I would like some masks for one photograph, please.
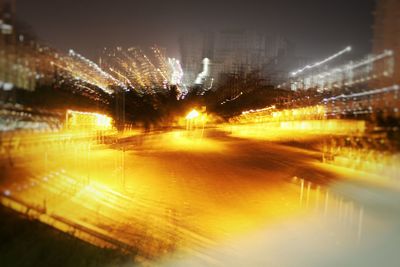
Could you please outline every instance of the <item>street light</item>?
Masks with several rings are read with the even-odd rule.
[[[191,125],[193,125],[193,121],[195,121],[199,116],[200,115],[198,111],[194,109],[193,110],[189,112],[185,118],[186,118],[186,128],[187,130],[191,130],[193,126]]]
[[[199,112],[194,109],[192,111],[187,114],[186,118],[187,120],[191,120],[198,117],[199,116]]]

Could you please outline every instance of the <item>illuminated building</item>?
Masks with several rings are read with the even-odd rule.
[[[398,107],[400,107],[400,102],[399,93],[400,87],[396,85],[393,86],[361,92],[349,94],[344,94],[324,99],[323,102],[326,108],[327,116],[333,118],[357,117],[366,118],[374,114],[380,113],[384,112],[386,116],[390,115],[391,116],[398,117]]]
[[[16,22],[16,0],[8,1],[2,0],[0,3],[0,101],[5,102],[15,102],[15,89],[22,89],[30,91],[34,91],[39,84],[47,84],[51,83],[54,76],[54,69],[50,63],[53,59],[55,55],[55,51],[47,47],[37,43],[29,29],[19,26]]]
[[[327,109],[327,115],[333,117],[343,117],[350,116],[361,117],[376,116],[386,119],[391,117],[399,118],[400,101],[399,96],[400,74],[400,2],[397,0],[378,0],[375,15],[373,47],[373,54],[358,62],[353,62],[341,67],[331,69],[326,75],[322,74],[319,78],[319,84],[326,83],[320,88],[324,90],[333,90],[335,93],[333,97],[323,99]]]
[[[391,50],[394,54],[394,74],[378,81],[375,85],[377,87],[381,87],[390,86],[396,84],[400,84],[400,19],[399,21],[400,13],[400,1],[396,0],[378,0],[375,15],[375,23],[373,29],[374,31],[373,48],[374,53],[380,53],[385,50]],[[379,71],[384,72],[385,70],[385,66],[379,64],[375,66]]]
[[[1,96],[0,100],[8,99],[14,84],[10,83],[12,79],[10,70],[15,60],[14,56],[15,52],[15,31],[14,27],[15,17],[15,1],[7,1],[1,0],[0,3],[0,92]]]
[[[303,90],[314,89],[321,92],[326,91],[340,91],[346,88],[355,89],[368,89],[368,85],[374,80],[379,80],[392,74],[393,51],[389,50],[386,50],[381,53],[373,55],[369,55],[361,60],[355,61],[350,61],[343,65],[331,67],[327,64],[343,54],[352,50],[349,46],[345,49],[340,51],[336,54],[325,59],[303,67],[290,73],[290,82],[286,83],[287,88],[290,84],[290,89],[294,91]],[[385,68],[383,71],[379,71],[376,67],[378,64]]]
[[[209,33],[201,32],[202,33],[195,32],[191,32],[180,37],[179,43],[180,45],[180,50],[182,66],[185,73],[184,83],[190,85],[194,83],[197,76],[202,70],[202,62],[203,58],[210,58],[209,54],[213,49],[212,43],[206,42],[210,38],[205,37],[211,35]]]
[[[15,39],[15,31],[14,29],[15,25],[16,5],[16,1],[14,0],[0,0],[0,28],[2,36],[2,38],[1,42],[13,42]]]
[[[111,117],[101,114],[89,112],[75,111],[71,110],[67,110],[66,115],[66,119],[65,126],[66,124],[66,129],[71,130],[84,131],[107,130],[111,130],[113,126],[113,121]]]

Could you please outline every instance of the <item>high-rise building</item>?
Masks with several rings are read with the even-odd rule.
[[[208,32],[192,32],[182,35],[179,41],[180,47],[181,61],[184,73],[184,84],[190,85],[194,83],[198,74],[202,71],[202,64],[204,58],[211,58],[211,54],[213,53],[213,34]]]
[[[10,43],[11,42],[15,42],[15,29],[16,5],[16,1],[14,0],[0,0],[0,33],[2,36],[0,42]]]
[[[388,77],[380,80],[379,86],[381,87],[390,86],[394,84],[400,84],[400,0],[377,0],[377,4],[375,12],[375,23],[373,29],[374,33],[373,46],[374,53],[377,54],[381,53],[386,50],[390,50],[393,51],[394,61],[393,59],[392,65],[393,72],[388,75],[384,75]],[[388,66],[381,64],[377,64],[376,67],[378,71],[385,72],[388,68]]]

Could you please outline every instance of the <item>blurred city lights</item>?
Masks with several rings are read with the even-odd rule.
[[[339,45],[330,31],[330,42],[320,43],[326,36],[294,44],[292,39],[270,30],[224,29],[216,25],[200,32],[192,29],[171,44],[166,41],[182,30],[168,27],[177,21],[190,19],[192,15],[174,7],[177,14],[152,8],[144,21],[133,11],[147,12],[139,1],[126,9],[132,24],[143,34],[120,34],[116,22],[124,12],[109,12],[101,16],[117,36],[101,36],[102,44],[92,44],[92,51],[75,40],[67,43],[75,48],[64,52],[47,44],[16,16],[16,0],[0,0],[0,204],[11,226],[0,225],[0,237],[5,237],[5,245],[0,247],[0,265],[9,261],[22,264],[45,265],[42,258],[52,254],[40,249],[55,242],[53,266],[61,255],[70,257],[70,264],[76,264],[74,254],[63,248],[63,241],[73,241],[72,252],[80,254],[77,240],[94,252],[86,259],[115,252],[142,266],[365,266],[397,266],[400,217],[400,94],[399,1],[377,0],[373,27],[364,24],[366,32],[373,32],[369,40],[343,33]],[[255,5],[254,16],[276,6],[241,2],[240,12],[228,12],[231,5],[222,7],[218,20],[231,21],[225,15],[232,13],[241,25],[247,20],[243,14]],[[350,40],[353,44],[321,60],[314,60],[332,47],[340,48]],[[102,29],[90,13],[99,14],[100,3],[83,17],[98,29]],[[128,0],[124,5],[109,3],[109,11],[130,5]],[[36,237],[37,226],[43,224],[46,235]],[[58,39],[67,40],[62,30],[54,27]],[[204,7],[218,10],[218,5],[201,3]],[[45,25],[51,26],[50,16],[44,16]],[[203,18],[193,23],[204,22],[207,12],[199,13]],[[132,266],[128,262],[105,265]],[[298,25],[302,33],[310,24]],[[359,49],[363,41],[367,49]],[[294,41],[301,37],[291,34]],[[156,32],[158,23],[162,32]]]

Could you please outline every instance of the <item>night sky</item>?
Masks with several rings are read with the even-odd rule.
[[[184,1],[170,0],[166,1],[140,0],[17,0],[17,14],[19,18],[30,25],[41,40],[56,48],[64,50],[71,48],[89,57],[94,58],[97,52],[104,46],[120,45],[125,47],[134,45],[145,46],[156,44],[167,48],[169,56],[179,56],[178,38],[181,33],[202,29],[235,29],[239,28],[256,29],[283,35],[296,44],[297,55],[317,58],[329,55],[349,45],[353,46],[357,55],[363,55],[370,52],[372,34],[373,12],[375,4],[374,0],[239,0],[222,1],[214,0]]]

